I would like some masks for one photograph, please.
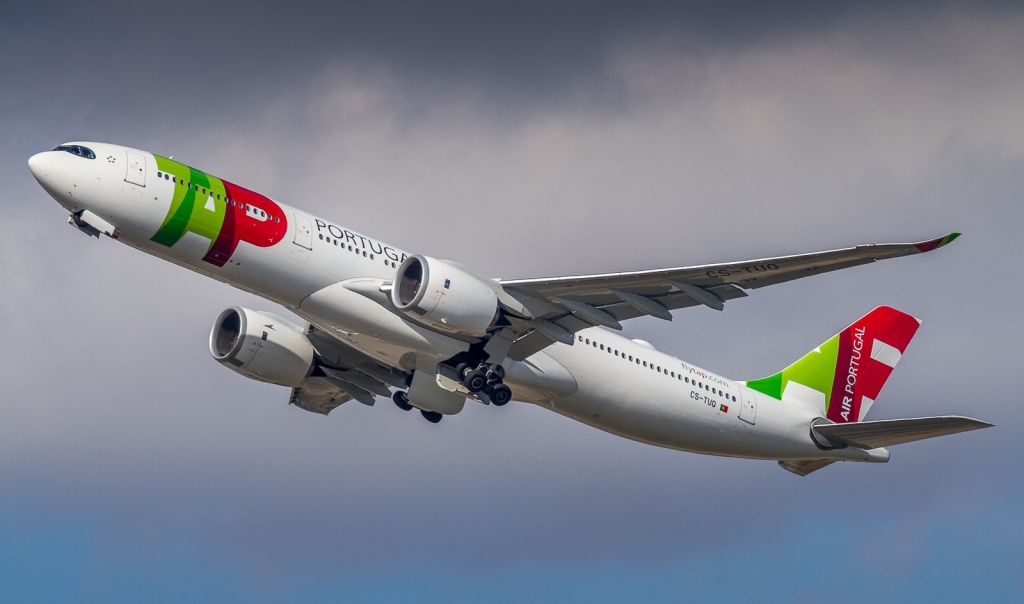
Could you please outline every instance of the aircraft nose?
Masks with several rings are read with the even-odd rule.
[[[31,156],[28,161],[29,169],[37,180],[41,181],[46,177],[47,173],[46,165],[49,152],[42,152]]]

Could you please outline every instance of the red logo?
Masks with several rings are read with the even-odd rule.
[[[223,266],[230,258],[241,240],[260,247],[270,247],[283,239],[287,231],[287,219],[280,206],[265,196],[222,179],[228,199],[223,225],[216,239],[203,260],[217,266]]]

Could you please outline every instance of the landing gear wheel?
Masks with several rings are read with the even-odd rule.
[[[404,411],[409,411],[413,409],[413,407],[409,402],[408,396],[406,392],[402,391],[397,391],[392,394],[392,399],[396,406],[397,406]]]
[[[441,413],[423,410],[421,411],[422,416],[429,422],[435,424],[439,423],[443,417]]]
[[[462,362],[455,366],[455,371],[456,379],[462,382],[465,378],[465,376],[472,367],[469,363]]]
[[[511,389],[507,386],[503,384],[499,384],[492,387],[488,393],[491,402],[497,406],[503,406],[511,401],[512,395]]]
[[[485,372],[478,369],[474,369],[468,373],[463,380],[463,385],[472,393],[477,393],[483,390],[487,384],[487,378]]]

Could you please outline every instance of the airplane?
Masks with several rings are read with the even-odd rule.
[[[164,156],[116,144],[76,141],[33,155],[27,162],[37,182],[69,213],[68,224],[93,237],[104,236],[280,304],[305,321],[301,325],[273,313],[236,306],[219,313],[208,337],[214,360],[245,377],[290,388],[290,403],[304,410],[325,415],[349,400],[372,406],[378,397],[389,397],[404,411],[418,410],[432,424],[461,411],[467,399],[502,407],[513,399],[534,404],[604,431],[639,442],[694,453],[774,461],[801,477],[838,461],[888,462],[888,446],[992,426],[987,422],[960,416],[864,420],[921,323],[915,317],[890,307],[875,308],[779,372],[760,379],[732,380],[656,350],[650,343],[618,335],[624,321],[642,316],[672,321],[672,311],[696,306],[722,311],[725,304],[766,286],[897,257],[930,252],[951,243],[959,233],[917,243],[873,244],[821,252],[698,266],[547,278],[493,279],[454,261],[409,252]]]

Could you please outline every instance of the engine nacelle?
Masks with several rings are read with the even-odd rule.
[[[414,319],[445,331],[475,336],[483,336],[496,320],[499,306],[497,292],[498,284],[492,280],[476,275],[458,264],[421,255],[407,257],[398,269],[391,293],[391,299],[394,306]]]
[[[222,312],[215,322],[211,331],[209,343],[210,351],[214,359],[230,369],[252,379],[296,388],[311,371],[314,363],[314,348],[305,335],[305,330],[285,319],[270,313],[255,311],[240,307],[231,307]]]

